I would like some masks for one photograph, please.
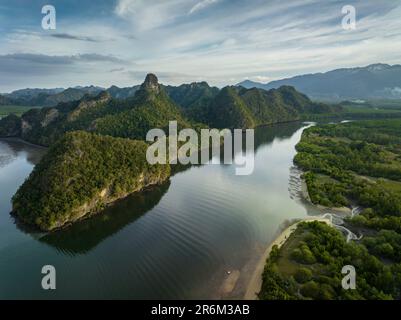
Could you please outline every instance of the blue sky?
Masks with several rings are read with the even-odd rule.
[[[264,82],[305,73],[322,72],[337,68],[361,66],[379,62],[393,64],[401,63],[401,0],[361,0],[357,1],[327,0],[280,1],[274,0],[116,0],[46,0],[0,0],[0,92],[8,92],[15,89],[29,87],[65,87],[91,84],[107,87],[111,85],[130,86],[140,83],[148,72],[156,73],[162,83],[177,84],[204,80],[213,85],[221,86],[237,83],[246,79]],[[57,30],[43,30],[41,26],[41,7],[47,4],[55,5],[57,16]],[[356,30],[344,30],[341,25],[343,15],[341,10],[344,5],[354,5],[357,13]]]

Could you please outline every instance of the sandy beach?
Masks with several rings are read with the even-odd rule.
[[[299,221],[285,229],[268,247],[262,256],[259,262],[256,267],[246,290],[244,297],[245,300],[256,300],[257,296],[261,289],[262,285],[262,276],[266,262],[269,257],[273,247],[277,245],[280,248],[297,228],[298,225],[302,222],[307,222],[318,221],[326,223],[331,225],[331,221],[327,218],[317,217],[308,217]]]
[[[310,216],[312,217],[307,217],[293,224],[280,233],[276,239],[270,244],[260,259],[252,275],[246,290],[244,297],[245,300],[253,300],[257,299],[257,295],[260,291],[262,286],[262,276],[266,262],[269,257],[273,247],[276,245],[280,248],[297,228],[298,224],[302,222],[307,222],[318,221],[326,223],[332,225],[332,221],[328,218],[324,218],[320,216]],[[352,209],[347,207],[337,208],[330,208],[319,205],[313,204],[311,200],[309,195],[307,186],[305,181],[301,177],[301,197],[311,205],[317,208],[323,212],[325,211],[333,213],[337,213],[341,215],[347,215],[352,213]]]

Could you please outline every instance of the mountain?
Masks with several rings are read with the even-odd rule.
[[[147,132],[154,128],[167,128],[170,120],[176,120],[180,127],[188,128],[192,126],[182,115],[179,108],[167,95],[155,75],[149,74],[140,88],[136,91],[135,96],[124,100],[113,99],[109,92],[105,91],[96,96],[86,95],[81,99],[76,101],[59,103],[56,107],[49,107],[38,109],[33,109],[23,114],[19,120],[14,116],[9,116],[0,120],[0,136],[18,136],[32,143],[48,146],[55,142],[66,132],[81,130],[104,134],[116,137],[122,137],[136,139],[145,139]]]
[[[55,106],[60,103],[73,101],[82,99],[86,95],[90,95],[95,96],[105,89],[99,87],[91,86],[83,87],[80,86],[72,88],[64,89],[60,88],[50,89],[23,89],[14,91],[11,93],[5,96],[10,99],[17,105],[34,106],[44,106],[51,107]]]
[[[193,126],[182,116],[180,109],[167,94],[162,86],[158,82],[157,77],[153,74],[148,74],[144,82],[136,93],[134,97],[127,100],[133,107],[118,113],[99,118],[93,123],[93,131],[107,135],[138,139],[145,139],[147,132],[154,128],[161,128],[167,130],[170,121],[177,121],[179,127],[184,128],[189,128]]]
[[[39,164],[34,169],[30,176],[19,189],[13,198],[13,214],[27,224],[32,225],[44,231],[49,231],[66,226],[89,215],[99,212],[108,204],[117,200],[123,198],[148,186],[160,184],[170,177],[170,165],[150,165],[146,160],[146,151],[148,146],[145,142],[97,135],[80,131],[68,133],[50,148]]]
[[[183,108],[191,108],[201,106],[207,104],[218,94],[220,90],[215,87],[211,87],[205,82],[197,82],[189,84],[184,84],[177,87],[173,86],[164,86],[165,90],[172,100],[176,103]]]
[[[257,126],[283,122],[299,120],[304,116],[311,114],[318,114],[340,112],[341,108],[337,106],[331,106],[321,103],[312,102],[307,96],[296,91],[293,87],[284,86],[277,89],[273,89],[268,91],[256,88],[248,89],[241,87],[224,87],[208,105],[199,107],[191,108],[186,112],[187,117],[192,120],[204,123],[211,127],[220,128],[253,128]]]
[[[238,85],[248,88],[256,87],[268,90],[285,85],[292,86],[298,90],[306,94],[313,99],[332,101],[344,100],[367,99],[401,99],[401,65],[374,64],[366,67],[350,68],[339,69],[323,73],[310,74],[302,75],[291,78],[275,81],[265,84],[255,82],[247,81],[241,83]]]
[[[248,89],[255,88],[265,89],[264,88],[264,87],[266,84],[261,83],[249,80],[246,80],[241,82],[236,86],[241,86]]]
[[[24,89],[16,90],[6,95],[9,98],[20,102],[20,104],[31,105],[29,102],[32,100],[36,99],[40,96],[48,96],[60,93],[65,90],[64,88],[42,89],[36,88],[30,89],[32,88],[26,88],[28,89]]]
[[[113,98],[118,99],[126,99],[135,96],[136,90],[137,92],[140,88],[140,85],[137,86],[121,88],[120,88],[116,86],[112,86],[106,90]]]
[[[2,95],[0,95],[0,106],[9,105],[14,105],[15,103],[16,102],[12,99],[6,96]]]

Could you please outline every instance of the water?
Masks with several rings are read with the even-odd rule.
[[[0,299],[41,298],[61,299],[70,298],[195,299],[241,298],[255,266],[267,246],[285,223],[292,219],[305,217],[312,209],[298,199],[291,190],[293,163],[295,147],[306,124],[293,123],[279,126],[260,128],[255,132],[255,172],[249,176],[235,176],[235,167],[230,165],[212,165],[190,168],[173,176],[169,183],[121,201],[94,218],[81,222],[64,231],[48,235],[32,233],[17,225],[10,215],[12,196],[39,160],[44,150],[16,142],[0,140]],[[41,268],[45,265],[54,265],[57,271],[57,291],[45,291],[41,289]],[[235,272],[240,274],[233,291],[228,292],[221,289],[230,272]]]

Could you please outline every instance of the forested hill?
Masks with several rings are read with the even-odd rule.
[[[249,89],[233,87],[227,87],[220,90],[210,86],[204,82],[176,87],[168,87],[160,85],[156,76],[149,73],[142,85],[138,88],[131,88],[124,93],[135,92],[135,96],[124,99],[116,99],[107,91],[103,91],[96,96],[91,93],[76,101],[59,103],[56,107],[48,107],[40,109],[33,109],[23,114],[21,118],[10,116],[0,120],[0,137],[20,137],[32,143],[48,146],[55,142],[66,132],[80,130],[120,137],[136,139],[144,139],[148,131],[153,128],[167,128],[169,121],[177,121],[180,128],[199,127],[197,123],[216,128],[252,128],[261,125],[299,120],[310,115],[333,113],[341,111],[341,107],[312,102],[308,97],[298,92],[293,87],[284,87],[268,91],[260,89]]]
[[[96,213],[109,203],[149,186],[162,183],[170,177],[170,165],[150,165],[146,160],[147,143],[141,141],[103,136],[80,131],[68,133],[52,146],[13,198],[13,212],[25,223],[35,226],[44,231],[48,231],[63,227],[92,213]]]
[[[210,127],[223,128],[251,128],[262,125],[291,121],[299,120],[311,114],[327,114],[340,112],[342,108],[338,106],[333,106],[325,104],[312,102],[308,97],[289,86],[284,86],[277,89],[273,89],[268,91],[256,88],[248,89],[240,87],[225,87],[206,105],[189,108],[185,110],[185,114],[192,120],[208,124]]]
[[[181,127],[191,127],[190,123],[185,120],[181,114],[180,109],[168,96],[158,82],[156,76],[148,75],[140,89],[136,91],[135,96],[124,100],[113,99],[109,93],[104,91],[95,97],[88,95],[77,101],[66,103],[62,103],[53,108],[33,109],[27,112],[19,119],[12,115],[0,120],[0,137],[16,136],[33,143],[48,146],[58,140],[66,132],[80,130],[120,137],[144,140],[149,129],[156,128],[167,128],[169,121],[177,121]]]

